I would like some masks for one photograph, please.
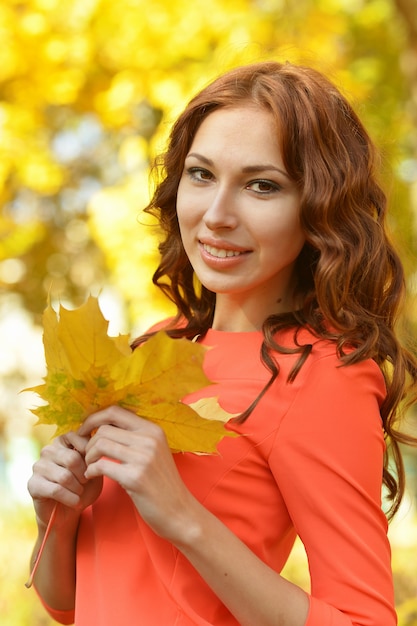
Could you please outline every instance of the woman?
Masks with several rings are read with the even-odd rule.
[[[386,198],[375,179],[373,146],[359,119],[337,89],[315,70],[271,62],[234,69],[209,85],[191,101],[174,126],[162,164],[162,177],[148,211],[157,215],[165,235],[154,281],[177,306],[178,316],[162,325],[172,337],[188,337],[210,347],[205,363],[206,376],[218,382],[215,392],[225,410],[241,415],[228,426],[244,436],[222,440],[218,455],[171,454],[160,428],[116,406],[90,416],[79,431],[60,437],[44,449],[29,484],[40,528],[36,554],[55,501],[60,507],[35,578],[36,589],[51,614],[62,623],[77,625],[143,624],[147,626],[199,625],[296,626],[391,626],[396,624],[386,518],[381,509],[381,487],[384,482],[395,513],[405,485],[398,441],[408,440],[395,430],[399,403],[417,382],[417,362],[400,344],[393,330],[404,286],[402,266],[385,232]],[[280,575],[298,533],[306,547],[311,577],[310,595]],[[397,472],[389,470],[386,442],[394,458]],[[184,399],[191,402],[213,391],[205,389]],[[149,334],[134,342],[136,348]]]

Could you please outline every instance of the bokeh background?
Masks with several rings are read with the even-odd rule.
[[[30,411],[36,400],[22,388],[40,383],[44,372],[41,319],[48,298],[69,308],[82,304],[88,294],[98,295],[112,332],[136,335],[171,310],[149,283],[156,259],[156,235],[152,223],[140,213],[150,195],[149,166],[152,157],[163,148],[169,127],[190,96],[216,75],[238,64],[267,59],[288,60],[312,65],[330,76],[353,102],[381,151],[383,178],[393,206],[389,224],[402,253],[410,291],[405,326],[411,335],[417,335],[417,0],[159,0],[2,0],[0,7],[0,400],[0,621],[3,626],[51,626],[33,591],[24,588],[35,529],[26,483],[40,448],[54,433],[37,425]],[[400,626],[417,626],[417,452],[405,449],[408,480],[407,498],[390,530]],[[288,576],[308,589],[308,579],[304,551],[299,543],[286,570]],[[416,410],[408,412],[405,428],[416,431]]]

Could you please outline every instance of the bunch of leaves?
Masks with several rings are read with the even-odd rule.
[[[90,414],[113,405],[118,405],[158,424],[165,432],[169,446],[174,451],[185,451],[199,453],[214,453],[219,441],[225,436],[234,436],[233,432],[225,428],[225,424],[232,416],[221,408],[215,397],[204,398],[190,405],[181,401],[187,395],[212,384],[204,373],[203,362],[207,348],[185,339],[172,339],[163,331],[158,332],[139,348],[131,351],[128,335],[108,336],[108,323],[102,315],[97,298],[90,296],[84,305],[74,310],[67,310],[61,306],[57,315],[49,302],[43,316],[44,330],[43,338],[47,371],[43,384],[27,389],[38,394],[46,404],[31,410],[38,418],[38,423],[57,425],[56,435],[77,429]]]

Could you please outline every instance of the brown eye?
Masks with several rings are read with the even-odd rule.
[[[210,181],[213,179],[213,175],[209,171],[204,168],[196,167],[192,167],[187,170],[187,173],[190,178],[194,181],[199,182],[203,182]]]
[[[255,180],[248,184],[248,188],[257,193],[261,195],[267,195],[278,191],[282,188],[278,184],[268,180]]]

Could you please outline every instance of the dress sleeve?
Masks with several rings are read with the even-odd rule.
[[[311,580],[310,612],[305,626],[393,626],[397,623],[394,605],[392,577],[386,518],[381,508],[381,483],[385,445],[379,408],[385,394],[385,387],[382,375],[376,363],[370,360],[357,364],[340,367],[340,362],[334,357],[325,356],[314,362],[295,383],[298,387],[295,400],[281,423],[269,460],[273,472],[296,530],[306,549]]]

